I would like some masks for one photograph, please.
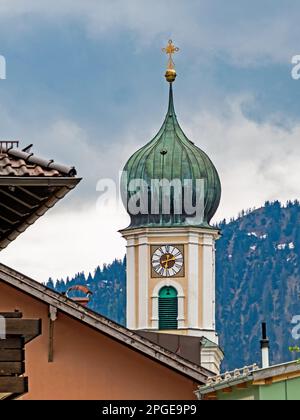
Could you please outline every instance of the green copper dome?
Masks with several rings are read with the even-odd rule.
[[[174,108],[172,84],[170,83],[169,105],[167,114],[163,124],[157,135],[147,144],[131,156],[124,168],[121,181],[121,190],[123,202],[131,218],[130,228],[141,227],[165,227],[194,226],[209,227],[210,222],[218,207],[221,195],[221,186],[219,177],[216,169],[208,156],[186,137],[177,120]],[[171,189],[158,188],[158,183],[163,186],[171,182]]]

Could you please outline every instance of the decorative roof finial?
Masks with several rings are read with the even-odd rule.
[[[179,48],[175,47],[172,40],[169,40],[168,43],[167,47],[162,50],[165,53],[169,56],[166,74],[165,73],[166,80],[170,83],[174,82],[176,78],[177,74],[176,75],[175,65],[173,59],[173,54],[174,54],[179,51]]]

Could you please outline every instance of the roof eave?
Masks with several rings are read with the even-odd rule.
[[[7,236],[0,241],[0,251],[4,249],[22,233],[33,224],[50,209],[59,201],[67,195],[81,180],[81,178],[61,177],[54,178],[52,177],[0,177],[0,186],[21,186],[23,187],[38,186],[57,187],[58,189],[52,194],[48,198],[46,202],[32,212],[29,217]]]

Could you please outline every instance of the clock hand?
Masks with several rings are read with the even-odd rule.
[[[170,257],[172,258],[167,257],[167,259],[162,261],[162,265],[163,264],[166,262],[172,261],[176,259],[175,256]]]
[[[161,262],[163,266],[165,264],[164,268],[167,269],[168,267],[168,263],[171,261],[175,261],[176,257],[175,259],[175,256],[170,257],[168,256],[166,260],[164,260]]]

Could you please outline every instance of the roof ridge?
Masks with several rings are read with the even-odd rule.
[[[55,163],[53,159],[48,160],[48,159],[41,158],[37,156],[33,153],[29,153],[21,150],[12,148],[6,151],[7,154],[16,158],[24,160],[25,162],[38,165],[47,169],[53,169],[65,175],[73,177],[76,176],[77,172],[74,166],[69,166],[57,163]]]

